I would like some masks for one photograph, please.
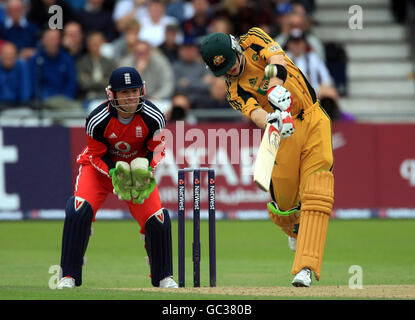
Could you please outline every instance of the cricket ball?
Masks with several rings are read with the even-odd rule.
[[[277,69],[276,65],[272,64],[268,64],[265,68],[264,71],[265,76],[268,78],[276,77],[277,73]]]

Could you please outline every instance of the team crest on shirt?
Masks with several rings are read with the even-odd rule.
[[[141,126],[137,126],[136,129],[136,138],[142,138],[143,136],[142,128]]]
[[[252,56],[252,60],[254,61],[258,61],[259,59],[258,53],[257,55],[255,52]]]
[[[218,55],[214,57],[213,60],[214,65],[217,66],[221,65],[226,60],[223,55]]]

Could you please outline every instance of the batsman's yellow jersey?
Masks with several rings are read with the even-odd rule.
[[[242,74],[238,76],[226,76],[226,92],[228,101],[233,108],[240,111],[249,118],[252,111],[258,108],[262,108],[269,113],[274,112],[267,99],[269,81],[264,75],[264,70],[269,58],[273,55],[283,55],[287,63],[287,78],[283,85],[286,89],[290,91],[293,103],[291,113],[294,120],[295,130],[292,136],[281,141],[273,172],[270,193],[273,200],[277,202],[281,210],[289,210],[299,205],[305,185],[310,175],[318,171],[327,170],[331,171],[333,164],[333,158],[331,136],[331,121],[327,115],[320,106],[313,89],[297,66],[288,58],[278,43],[276,42],[260,28],[251,28],[247,33],[241,36],[239,42],[246,60],[245,68]]]
[[[239,110],[246,116],[250,118],[250,113],[257,108],[262,108],[269,112],[273,111],[268,101],[267,96],[269,81],[264,74],[264,70],[269,58],[274,55],[283,55],[287,63],[287,78],[283,86],[289,90],[293,98],[292,110],[291,114],[295,116],[303,110],[310,108],[316,101],[316,97],[314,91],[306,79],[298,68],[286,55],[278,43],[276,42],[260,28],[251,28],[247,33],[241,36],[239,42],[246,60],[245,69],[239,77],[231,76],[226,77],[227,98],[230,104],[234,109]]]

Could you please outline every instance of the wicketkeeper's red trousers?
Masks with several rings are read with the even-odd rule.
[[[91,165],[80,165],[79,172],[76,181],[74,195],[84,199],[92,206],[94,214],[93,221],[95,221],[95,215],[105,200],[109,193],[113,192],[112,180],[97,170]],[[144,202],[143,204],[135,204],[131,201],[126,201],[130,212],[133,217],[139,224],[141,228],[140,233],[144,234],[145,230],[144,226],[148,218],[158,211],[162,208],[157,185],[154,190]]]

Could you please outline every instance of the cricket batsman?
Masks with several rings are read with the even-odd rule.
[[[140,226],[140,232],[144,241],[150,267],[152,285],[156,287],[177,288],[177,284],[173,279],[171,225],[168,211],[162,207],[158,190],[153,175],[153,170],[164,156],[164,136],[162,131],[165,126],[165,118],[161,111],[151,102],[145,98],[145,83],[135,68],[121,67],[111,73],[107,90],[108,100],[93,110],[86,119],[87,146],[78,157],[79,171],[76,181],[74,194],[67,202],[63,231],[61,257],[62,277],[58,284],[58,288],[73,288],[82,284],[82,266],[90,235],[92,222],[94,222],[97,211],[103,203],[109,193],[114,192],[120,200],[126,201],[131,214]]]
[[[298,67],[288,58],[278,43],[258,27],[253,27],[237,41],[232,35],[221,33],[214,33],[205,37],[201,44],[201,54],[206,64],[217,77],[226,76],[226,95],[231,106],[249,118],[260,128],[264,129],[269,123],[280,132],[281,142],[272,173],[270,189],[271,202],[267,204],[270,219],[288,235],[290,248],[296,252],[292,268],[293,279],[292,284],[298,287],[309,287],[312,282],[312,271],[319,281],[329,219],[331,215],[334,198],[334,177],[332,173],[333,161],[331,130],[331,121],[321,107],[313,89]]]

